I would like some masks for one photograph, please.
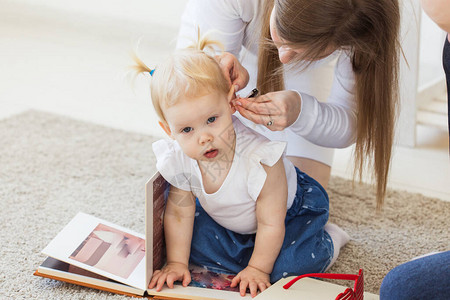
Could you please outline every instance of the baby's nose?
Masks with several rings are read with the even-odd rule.
[[[204,145],[205,144],[213,141],[213,136],[209,133],[204,133],[200,136],[200,140],[199,141],[201,145]]]

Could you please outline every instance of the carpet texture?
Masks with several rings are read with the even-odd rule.
[[[0,241],[1,245],[0,266],[0,299],[117,299],[125,297],[33,276],[32,274],[45,257],[39,252],[80,210],[139,232],[144,232],[144,183],[155,172],[155,159],[151,149],[152,137],[108,128],[42,112],[30,111],[19,115],[0,121],[0,183],[1,215]],[[376,214],[374,192],[369,185],[356,185],[353,190],[351,182],[340,178],[332,178],[329,188],[331,203],[331,220],[349,233],[352,239],[342,251],[340,257],[330,271],[338,273],[357,273],[359,268],[364,268],[366,291],[377,293],[383,277],[393,267],[412,258],[429,252],[449,250],[448,233],[450,214],[450,203],[428,198],[421,195],[389,190],[383,214]]]

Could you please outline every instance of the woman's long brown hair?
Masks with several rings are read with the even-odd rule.
[[[383,206],[390,164],[398,102],[399,35],[400,15],[398,0],[265,0],[263,5],[262,28],[258,67],[258,88],[264,93],[285,89],[281,70],[282,65],[278,58],[276,48],[272,43],[267,43],[270,38],[269,23],[272,7],[275,14],[275,25],[278,35],[292,47],[302,48],[303,53],[294,59],[298,61],[312,61],[317,59],[331,47],[337,49],[342,48],[350,50],[353,70],[355,75],[355,96],[357,104],[357,119],[354,175],[361,180],[364,169],[368,168],[376,181],[377,201],[377,210]]]

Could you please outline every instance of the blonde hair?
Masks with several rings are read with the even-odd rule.
[[[355,94],[357,105],[357,120],[354,176],[359,175],[360,181],[364,168],[370,169],[376,181],[377,199],[377,209],[381,208],[384,200],[390,163],[398,101],[399,36],[400,13],[398,0],[265,0],[263,9],[261,43],[258,66],[258,88],[264,93],[284,89],[284,81],[280,70],[282,64],[274,54],[275,46],[266,42],[271,39],[269,30],[270,14],[275,6],[275,26],[280,37],[292,47],[302,48],[304,50],[301,55],[296,56],[296,61],[321,59],[319,55],[325,53],[330,48],[348,48],[351,53],[352,68],[355,74]]]
[[[182,98],[192,99],[203,95],[209,92],[218,92],[227,94],[230,87],[218,63],[213,56],[214,45],[222,48],[221,43],[210,39],[206,35],[201,37],[199,33],[197,42],[191,46],[184,49],[178,49],[173,54],[160,64],[156,66],[150,82],[151,98],[156,112],[161,121],[167,122],[162,109],[174,105]],[[152,70],[134,54],[134,59],[136,64],[132,68],[138,73],[148,73]]]

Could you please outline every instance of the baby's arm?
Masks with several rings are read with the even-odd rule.
[[[173,283],[178,280],[182,280],[183,287],[188,285],[191,279],[188,266],[195,213],[195,199],[191,192],[182,190],[175,187],[171,186],[165,210],[164,221],[164,227],[167,257],[167,263],[162,270],[155,271],[149,285],[150,290],[156,286],[157,291],[161,290],[166,281],[168,288],[173,288]]]
[[[257,230],[255,244],[252,256],[247,267],[243,270],[233,279],[232,286],[236,286],[240,281],[240,291],[241,295],[245,295],[245,290],[249,287],[252,297],[256,296],[257,290],[263,291],[270,286],[270,274],[280,250],[284,239],[285,230],[284,223],[286,215],[287,205],[287,182],[284,165],[281,158],[276,164],[271,167],[263,165],[267,175],[265,183],[256,204]]]

